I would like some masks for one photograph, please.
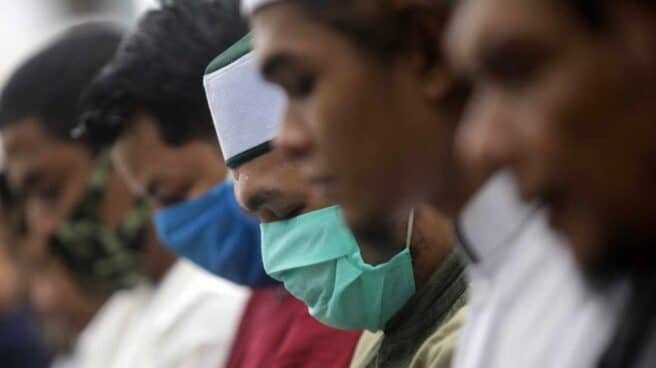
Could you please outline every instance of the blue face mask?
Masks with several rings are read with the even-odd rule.
[[[201,197],[162,209],[155,213],[154,221],[159,238],[165,245],[179,255],[190,260],[210,272],[240,285],[255,288],[265,287],[280,284],[265,274],[262,262],[260,240],[259,222],[242,212],[234,196],[233,185],[226,181],[216,186]]]

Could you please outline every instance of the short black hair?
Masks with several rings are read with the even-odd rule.
[[[79,132],[96,148],[110,146],[121,136],[136,113],[143,112],[153,116],[163,138],[169,145],[179,145],[194,139],[207,139],[214,136],[211,117],[202,81],[205,69],[211,60],[245,35],[248,29],[246,21],[241,17],[238,0],[181,0],[162,2],[162,8],[147,13],[140,21],[135,32],[125,38],[113,60],[105,67],[89,88],[82,100]]]
[[[91,81],[114,54],[124,34],[117,25],[104,22],[95,21],[85,23],[72,27],[59,36],[48,46],[31,57],[12,74],[0,94],[0,130],[25,118],[36,118],[48,134],[56,138],[66,140],[71,139],[70,130],[76,125],[80,97]]]
[[[607,8],[608,4],[612,3],[612,0],[566,0],[567,5],[571,7],[579,18],[592,30],[604,30],[608,24],[607,13],[609,10]],[[617,1],[633,1],[639,5],[652,7],[652,9],[656,8],[652,0],[614,0]]]
[[[569,5],[573,8],[579,17],[581,19],[589,26],[593,28],[602,28],[604,24],[604,10],[603,12],[604,1],[600,0],[568,0]]]

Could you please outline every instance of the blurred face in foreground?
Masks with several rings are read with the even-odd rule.
[[[523,196],[527,199],[539,198],[549,205],[552,224],[571,238],[578,261],[591,269],[625,261],[638,264],[650,250],[645,246],[656,234],[656,196],[652,193],[656,180],[656,144],[656,125],[653,120],[656,113],[656,48],[651,40],[656,28],[656,16],[652,5],[641,5],[633,1],[594,2],[586,9],[576,7],[573,1],[515,0],[466,0],[459,6],[448,30],[447,47],[453,63],[474,82],[474,93],[459,136],[458,151],[473,170],[486,171],[491,167],[508,166],[514,170]]]
[[[56,349],[65,349],[84,328],[105,301],[105,295],[92,295],[82,289],[76,282],[71,271],[49,252],[50,239],[61,224],[67,220],[83,197],[94,165],[94,159],[88,149],[80,144],[55,138],[48,135],[37,118],[26,118],[3,129],[3,139],[9,183],[17,195],[21,196],[25,207],[26,233],[19,238],[12,238],[21,246],[12,245],[21,258],[21,270],[25,275],[30,300],[40,321],[48,343]],[[123,182],[115,175],[110,179],[100,215],[104,224],[111,227],[119,223],[133,202]]]
[[[459,110],[453,78],[442,62],[436,42],[417,39],[418,47],[403,47],[388,53],[364,49],[347,35],[312,17],[298,3],[281,3],[261,9],[254,16],[254,32],[258,57],[264,77],[283,88],[288,97],[282,130],[275,143],[290,157],[299,162],[302,173],[298,175],[332,202],[342,205],[345,218],[358,237],[391,237],[389,230],[401,211],[425,199],[448,214],[454,213],[463,196],[464,187],[452,155],[452,143]],[[417,21],[416,28],[429,38],[440,34],[439,21],[429,17]]]

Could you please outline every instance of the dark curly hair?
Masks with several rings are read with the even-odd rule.
[[[567,0],[566,3],[584,23],[589,29],[597,31],[604,30],[608,24],[607,25],[608,9],[605,8],[613,1],[607,0]],[[655,8],[653,0],[632,0],[636,3],[643,6],[649,6],[652,10]],[[628,0],[619,0],[623,2]]]
[[[207,139],[214,136],[211,117],[202,83],[202,78],[207,65],[213,58],[242,37],[247,31],[247,25],[240,15],[238,0],[179,0],[175,1],[160,1],[161,9],[149,11],[139,22],[136,30],[123,40],[116,55],[91,84],[81,101],[79,125],[75,133],[83,136],[97,149],[111,145],[126,129],[137,112],[144,112],[153,116],[164,139],[168,144],[179,145],[193,139]]]

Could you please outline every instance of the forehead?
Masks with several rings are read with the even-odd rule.
[[[11,186],[18,190],[24,190],[27,181],[40,177],[50,177],[56,174],[58,168],[70,166],[70,162],[60,160],[61,149],[65,147],[66,142],[50,137],[37,119],[28,119],[8,126],[2,130],[2,147],[4,155],[4,164],[8,171]]]
[[[447,32],[446,45],[451,57],[457,62],[470,62],[476,58],[482,49],[495,46],[504,42],[511,42],[517,39],[561,42],[567,38],[575,24],[575,19],[567,7],[565,0],[464,0],[457,7]]]
[[[45,145],[54,140],[48,136],[43,128],[36,118],[28,118],[10,125],[2,130],[2,142],[3,148],[7,156],[24,155],[22,154],[33,153],[37,151]]]
[[[304,30],[309,27],[308,22],[304,21],[303,12],[297,5],[286,3],[282,3],[274,6],[270,6],[256,13],[253,18],[254,47],[256,51],[267,51],[272,45],[293,47],[297,44],[296,41],[304,42],[305,37],[301,36]]]
[[[274,54],[288,52],[300,58],[306,57],[315,58],[328,58],[334,60],[348,53],[351,46],[343,34],[317,21],[305,12],[299,5],[292,2],[287,2],[268,7],[256,13],[253,19],[253,30],[255,51],[261,61]]]

